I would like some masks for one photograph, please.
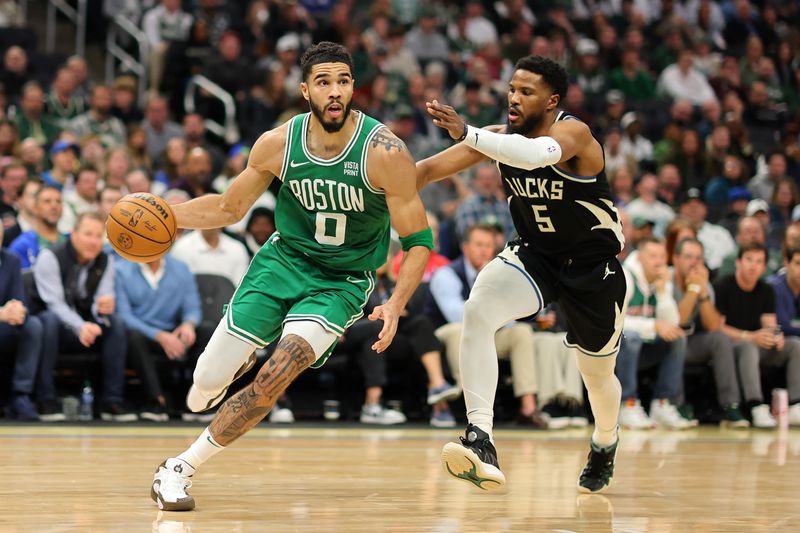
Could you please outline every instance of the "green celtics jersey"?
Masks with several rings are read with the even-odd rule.
[[[359,112],[355,131],[342,152],[330,159],[322,159],[311,154],[306,145],[310,113],[299,115],[290,120],[280,178],[282,182],[275,215],[277,231],[284,242],[324,267],[339,271],[374,271],[386,261],[388,251],[390,222],[388,210],[383,192],[372,186],[367,175],[367,154],[370,140],[383,125],[378,121]]]

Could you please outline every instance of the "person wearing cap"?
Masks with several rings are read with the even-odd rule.
[[[655,95],[655,85],[652,78],[642,65],[639,51],[632,48],[628,48],[622,52],[622,61],[620,66],[612,71],[610,77],[611,87],[624,93],[627,99],[637,102],[647,101],[652,99]]]
[[[594,114],[601,113],[604,107],[606,95],[609,87],[609,79],[606,69],[602,68],[599,59],[599,47],[596,41],[586,38],[582,38],[577,41],[575,52],[577,56],[577,71],[573,73],[575,80],[585,94],[588,110]]]
[[[737,249],[725,257],[717,273],[718,277],[734,274],[738,257],[738,249],[751,243],[766,244],[766,227],[762,220],[758,218],[758,213],[765,213],[764,206],[760,204],[763,200],[756,199],[750,202],[754,207],[750,210],[749,203],[743,217],[739,219],[736,225],[735,238]],[[783,265],[783,258],[779,249],[768,250],[766,269],[763,278],[778,271]]]
[[[679,209],[679,214],[689,220],[697,230],[698,239],[703,244],[705,251],[705,261],[708,268],[712,271],[719,269],[725,257],[736,250],[736,245],[730,233],[723,227],[707,221],[708,210],[700,190],[696,188],[689,188],[684,200]]]
[[[658,179],[653,173],[645,173],[638,181],[635,186],[637,197],[626,206],[625,210],[632,219],[641,218],[653,221],[655,223],[654,232],[655,236],[663,236],[666,227],[675,217],[675,212],[670,206],[658,200],[657,196],[658,184]]]
[[[655,225],[654,221],[644,216],[637,216],[632,218],[631,223],[633,229],[631,243],[631,248],[635,249],[638,243],[644,239],[653,238],[653,232]]]
[[[722,218],[719,220],[719,224],[729,231],[732,235],[736,236],[738,222],[745,214],[748,205],[751,199],[749,191],[744,186],[737,186],[730,189],[728,195],[728,204],[727,209],[723,214]]]
[[[50,150],[50,157],[52,164],[52,168],[42,173],[42,179],[43,183],[62,191],[66,188],[71,189],[73,185],[73,177],[78,162],[79,152],[79,147],[75,144],[65,140],[55,141]]]
[[[641,135],[642,127],[642,122],[640,116],[636,113],[631,111],[626,113],[621,117],[620,126],[624,132],[620,144],[620,150],[624,155],[632,157],[639,163],[643,161],[649,161],[653,159],[653,143]]]
[[[611,89],[606,93],[605,100],[606,105],[604,111],[596,118],[595,122],[596,126],[599,131],[607,131],[613,127],[619,127],[620,120],[625,111],[626,107],[625,96],[623,92],[617,89]]]
[[[72,119],[69,124],[69,128],[80,138],[91,135],[99,135],[106,148],[126,144],[126,128],[122,122],[111,114],[112,104],[112,93],[110,87],[103,85],[95,85],[91,92],[89,111]]]

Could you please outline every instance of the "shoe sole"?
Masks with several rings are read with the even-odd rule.
[[[610,482],[597,490],[592,490],[581,485],[579,480],[577,484],[577,489],[580,493],[585,494],[600,494],[606,492],[610,486],[611,480],[608,481]]]
[[[571,417],[570,420],[570,427],[581,428],[589,427],[588,426],[588,420],[587,418],[579,417]]]
[[[67,420],[63,413],[58,413],[56,414],[50,414],[44,415],[40,414],[38,418],[40,421],[47,422],[59,422]]]
[[[383,426],[403,424],[407,421],[404,419],[400,420],[387,421],[380,419],[362,417],[359,419],[361,423],[366,424],[383,425]]]
[[[555,430],[567,428],[570,424],[570,417],[557,417],[555,418],[550,418],[547,422],[548,424],[547,429],[553,429]]]
[[[108,413],[101,413],[101,418],[103,421],[124,422],[134,422],[138,420],[138,415],[134,414],[115,415]]]
[[[725,421],[721,421],[719,426],[723,429],[748,429],[751,425],[746,421],[737,422]]]
[[[139,419],[144,420],[155,422],[165,422],[169,421],[169,415],[165,413],[153,413],[145,412],[139,414]]]
[[[433,405],[443,400],[449,401],[456,399],[461,396],[462,392],[461,389],[454,387],[454,388],[446,390],[440,393],[433,395],[427,397],[427,401],[428,405]]]
[[[152,500],[157,503],[160,510],[167,511],[189,511],[195,509],[195,501],[191,496],[189,500],[181,502],[166,502],[155,489],[155,485],[158,480],[154,479],[151,485],[151,491],[150,495]],[[165,460],[156,470],[156,475],[161,467],[165,467]]]
[[[493,491],[503,487],[506,480],[504,475],[497,467],[482,462],[473,451],[459,444],[450,442],[443,447],[441,458],[444,470],[453,477],[484,491]]]

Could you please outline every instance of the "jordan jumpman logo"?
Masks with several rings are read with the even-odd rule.
[[[609,268],[609,263],[607,263],[605,269],[605,271],[603,279],[604,280],[610,275],[616,274],[616,271],[611,271]]]

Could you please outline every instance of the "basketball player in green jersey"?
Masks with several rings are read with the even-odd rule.
[[[186,492],[196,468],[257,424],[271,409],[288,386],[305,368],[322,365],[343,331],[363,314],[362,309],[375,285],[375,270],[386,261],[389,242],[390,220],[399,234],[405,255],[393,296],[368,317],[384,323],[372,349],[382,353],[393,340],[400,314],[421,279],[434,240],[416,189],[416,166],[405,145],[378,121],[350,109],[353,92],[352,58],[344,47],[325,41],[308,48],[301,60],[303,79],[301,90],[311,110],[262,135],[254,145],[246,168],[223,195],[207,195],[173,207],[179,228],[205,229],[226,226],[240,220],[275,177],[282,181],[276,209],[276,232],[257,253],[225,311],[223,319],[199,359],[186,403],[193,412],[208,410],[220,402],[231,382],[254,364],[254,350],[279,338],[275,353],[260,370],[253,382],[222,404],[209,426],[186,451],[163,462],[156,470],[150,494],[161,509],[173,511],[192,510],[196,502]]]

